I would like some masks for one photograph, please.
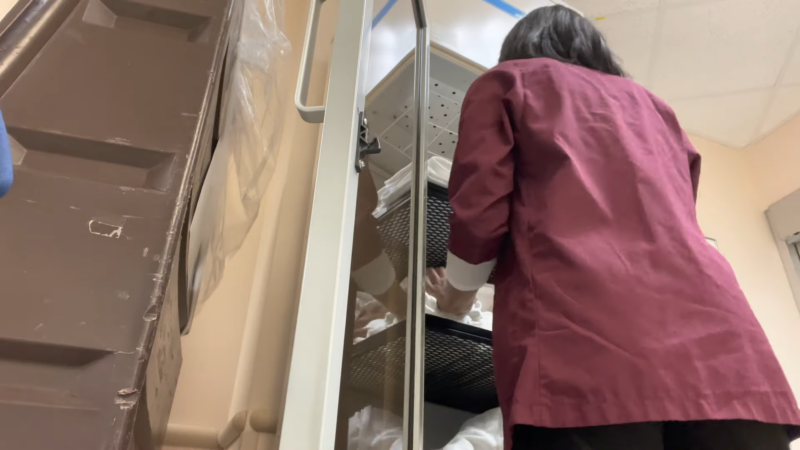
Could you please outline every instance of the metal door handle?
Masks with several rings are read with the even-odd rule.
[[[310,123],[323,123],[325,114],[325,106],[307,106],[307,100],[309,87],[317,32],[321,5],[326,0],[310,0],[309,19],[305,35],[302,57],[300,66],[296,91],[295,103],[298,111],[303,120]]]

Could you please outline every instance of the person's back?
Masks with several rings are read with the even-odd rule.
[[[467,293],[486,280],[497,259],[494,341],[497,386],[509,440],[513,429],[514,448],[571,449],[575,442],[587,439],[614,445],[574,447],[593,449],[787,449],[789,441],[783,428],[756,429],[767,424],[800,425],[800,416],[791,389],[725,258],[707,243],[696,221],[695,206],[701,160],[666,104],[627,78],[605,59],[596,67],[579,59],[570,63],[544,57],[501,57],[501,63],[476,80],[465,98],[450,187],[453,211],[447,288],[440,296],[440,308],[447,309],[449,292]],[[515,27],[504,45],[504,54],[515,33],[527,36],[518,46],[523,54],[536,46],[543,33],[532,20]],[[550,38],[567,36],[563,28],[576,23],[584,35],[592,32],[582,18],[571,15],[554,25]],[[615,438],[590,427],[637,423]],[[604,42],[590,35],[591,50],[603,57]],[[559,7],[540,14],[563,14]],[[592,431],[550,432],[555,429]],[[674,422],[685,425],[672,432]]]
[[[538,379],[500,380],[501,385],[514,384],[514,394],[540,392],[540,399],[552,407],[537,414],[540,426],[601,426],[608,418],[608,408],[614,406],[614,421],[738,418],[740,405],[723,403],[716,393],[744,392],[765,409],[752,419],[770,422],[785,420],[794,410],[792,393],[762,331],[723,256],[706,242],[696,220],[691,166],[699,176],[699,159],[668,107],[632,81],[547,59],[503,62],[474,87],[486,90],[484,84],[514,80],[506,97],[519,99],[511,120],[514,133],[514,182],[509,223],[510,245],[498,257],[498,294],[507,300],[495,303],[495,339],[513,349],[526,341],[533,326],[539,331],[537,346],[524,352],[539,351]],[[693,411],[670,405],[681,398],[697,403]],[[591,402],[581,406],[581,421],[574,423],[575,402]],[[479,130],[472,128],[460,138],[470,140]],[[772,400],[782,403],[787,399],[782,416]],[[510,279],[531,283],[505,282]]]

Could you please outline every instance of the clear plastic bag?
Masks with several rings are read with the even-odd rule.
[[[283,125],[285,96],[280,88],[281,68],[291,48],[288,40],[283,33],[283,0],[239,0],[241,4],[238,15],[232,19],[222,96],[220,137],[201,190],[194,216],[190,225],[188,265],[190,278],[191,316],[195,314],[219,284],[225,269],[226,260],[238,251],[257,217],[261,200],[274,173]]]

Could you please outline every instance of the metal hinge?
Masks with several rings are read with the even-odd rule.
[[[365,168],[366,164],[363,159],[368,155],[380,153],[381,149],[378,138],[373,138],[370,142],[369,137],[368,122],[363,111],[359,113],[359,133],[358,144],[356,155],[355,168],[358,174]]]

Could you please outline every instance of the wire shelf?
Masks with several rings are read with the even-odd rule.
[[[492,360],[492,335],[490,331],[426,314],[425,351],[425,401],[478,414],[498,406]],[[405,338],[406,322],[401,322],[355,345],[352,350],[349,385],[352,389],[379,399],[390,391],[398,398],[402,398],[405,368]]]
[[[428,186],[426,222],[426,267],[431,268],[446,267],[450,230],[450,217],[452,213],[447,189],[430,182]],[[381,238],[384,248],[392,263],[399,279],[405,278],[408,271],[410,208],[410,192],[402,200],[378,219]],[[493,283],[494,273],[488,282]]]

